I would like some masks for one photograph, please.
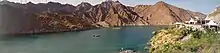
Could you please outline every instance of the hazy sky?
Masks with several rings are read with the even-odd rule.
[[[207,13],[205,14],[209,13],[215,9],[215,7],[219,5],[220,4],[220,0],[163,0],[168,3],[182,8],[187,9],[194,11],[205,13]],[[51,1],[63,3],[67,3],[71,4],[76,5],[83,1],[86,1],[92,4],[97,4],[102,2],[103,1],[105,0],[26,0],[26,2],[31,1],[35,3],[44,2],[45,4],[45,1]],[[140,4],[154,4],[159,0],[119,0],[120,2],[126,5],[132,5],[132,6]],[[21,2],[21,1],[25,2],[25,0],[10,0],[8,1]]]

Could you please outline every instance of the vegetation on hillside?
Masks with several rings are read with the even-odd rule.
[[[188,27],[178,28],[174,27],[171,27],[157,31],[152,34],[154,35],[153,37],[150,41],[151,46],[149,51],[151,52],[149,53],[220,53],[220,37],[216,31],[210,30],[201,30],[195,29]]]

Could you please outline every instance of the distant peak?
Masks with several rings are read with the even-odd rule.
[[[220,5],[219,5],[215,8],[220,8]]]
[[[86,2],[82,2],[79,4],[91,5],[90,3]]]
[[[11,2],[7,0],[2,0],[4,1],[0,1],[1,2]]]
[[[35,3],[29,2],[26,4],[33,4]]]
[[[213,11],[220,11],[220,5],[217,5],[215,10]]]
[[[167,3],[163,1],[159,1],[155,4],[167,4]]]
[[[81,2],[81,3],[76,6],[92,6],[90,3],[86,2]]]
[[[0,2],[0,4],[6,4],[13,3],[15,2],[11,2],[7,0],[4,0]]]
[[[116,0],[118,1],[114,1],[120,3],[120,1]]]
[[[118,1],[109,0],[107,0],[103,2],[105,2],[116,3],[120,3],[120,1],[116,0]]]
[[[46,4],[57,4],[61,5],[61,3],[57,2],[51,2],[51,1]]]
[[[169,5],[169,4],[163,1],[159,1],[154,5]]]
[[[120,1],[117,0],[117,1],[108,0],[108,1],[101,2],[103,3],[106,4],[104,3],[111,4],[121,4]]]

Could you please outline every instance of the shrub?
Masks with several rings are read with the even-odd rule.
[[[220,35],[213,30],[205,30],[203,31],[195,29],[189,27],[181,28],[177,28],[171,27],[173,28],[169,28],[161,30],[160,30],[153,34],[154,35],[152,39],[151,38],[150,42],[152,46],[150,49],[150,53],[213,53],[220,52]],[[186,41],[182,41],[180,40],[184,38],[188,38],[188,40]]]

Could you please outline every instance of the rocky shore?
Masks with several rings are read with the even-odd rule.
[[[219,53],[220,51],[220,38],[219,34],[215,31],[211,30],[200,30],[194,29],[190,27],[176,28],[178,27],[170,27],[168,28],[159,30],[154,32],[153,35],[152,39],[150,41],[150,45],[151,45],[149,49],[150,53]]]

